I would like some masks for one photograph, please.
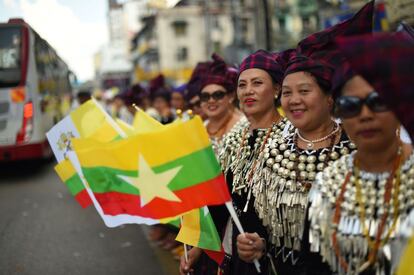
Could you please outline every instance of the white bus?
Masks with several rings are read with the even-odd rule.
[[[51,46],[43,39],[22,19],[11,19],[6,23],[0,23],[0,161],[8,161],[39,158],[47,158],[52,154],[46,139],[45,133],[62,117],[60,110],[60,104],[63,94],[71,94],[70,73],[68,67],[59,57]]]

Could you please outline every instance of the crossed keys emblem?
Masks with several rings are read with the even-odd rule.
[[[71,145],[71,141],[70,140],[75,137],[71,131],[67,131],[69,132],[64,133],[66,132],[61,133],[59,140],[57,142],[58,149],[63,152],[65,159],[66,157],[67,152],[68,152],[73,150]]]

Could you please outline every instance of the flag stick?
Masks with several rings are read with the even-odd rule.
[[[194,117],[194,114],[192,110],[190,109],[186,111],[188,112],[187,113],[190,118],[190,119]]]
[[[115,122],[112,118],[105,110],[99,102],[93,97],[91,99],[96,105],[103,113],[106,119],[106,123],[107,121],[122,138],[126,138],[127,136],[127,134],[121,129],[119,125],[115,123]]]
[[[237,228],[241,234],[245,234],[245,232],[235,211],[233,205],[231,201],[229,201],[225,203],[225,204]],[[255,266],[258,273],[261,273],[259,260],[255,259],[254,260],[253,262]]]
[[[181,120],[183,120],[183,113],[181,109],[177,109],[176,112],[177,118]]]
[[[136,111],[140,111],[141,110],[134,102],[132,105],[135,109]]]
[[[184,254],[185,260],[188,264],[189,257],[188,259],[188,253],[187,246],[184,242],[183,244],[184,248]],[[182,226],[183,223],[183,216],[180,216],[180,220]],[[190,273],[187,273],[187,275],[190,275]]]

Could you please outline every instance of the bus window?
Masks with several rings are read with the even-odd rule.
[[[21,31],[20,27],[1,27],[0,32],[0,87],[10,87],[17,86],[20,81],[21,75],[20,63],[21,41]]]

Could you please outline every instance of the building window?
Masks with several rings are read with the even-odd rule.
[[[219,41],[215,41],[214,43],[213,41],[213,48],[214,52],[219,53],[221,53],[221,43]]]
[[[220,29],[220,24],[218,16],[214,16],[212,19],[212,24],[213,28],[218,29]]]
[[[188,57],[188,49],[186,47],[182,47],[177,49],[176,57],[177,61],[186,61]]]
[[[174,29],[175,35],[178,36],[185,36],[187,32],[187,22],[185,21],[174,21],[172,25]]]

